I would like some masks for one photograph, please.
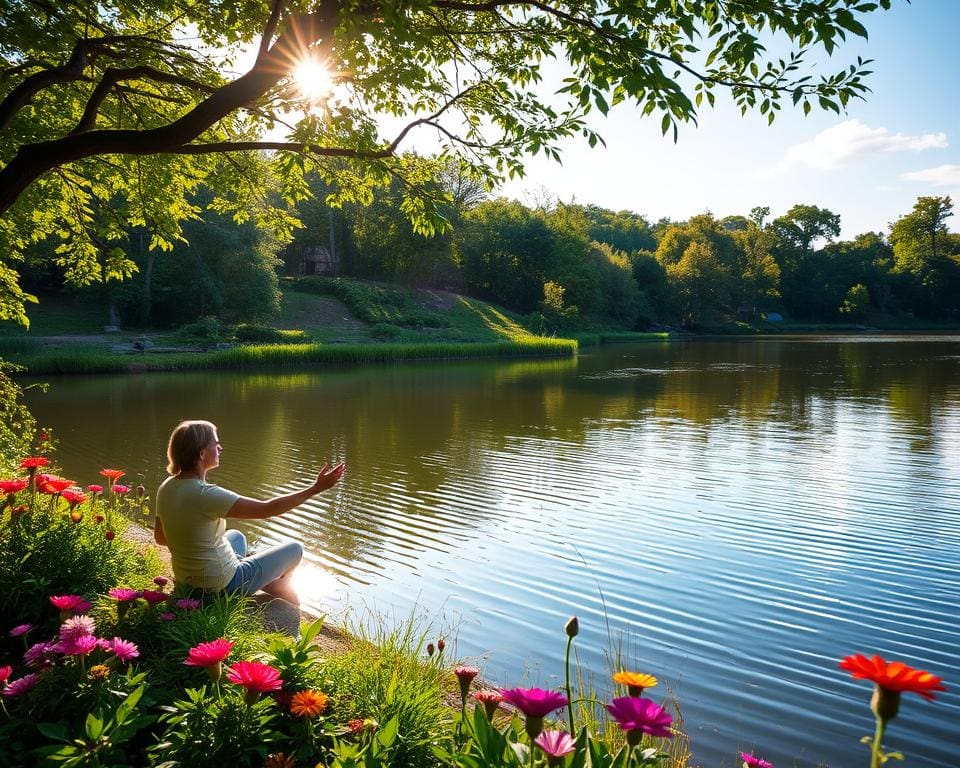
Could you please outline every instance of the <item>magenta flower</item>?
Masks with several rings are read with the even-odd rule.
[[[68,619],[60,626],[59,635],[60,640],[66,643],[70,643],[80,637],[92,635],[96,628],[95,622],[92,617],[85,615],[79,615]]]
[[[98,494],[103,492],[103,486],[98,484],[91,484],[87,486],[87,491],[93,494]]]
[[[83,635],[70,640],[62,641],[62,654],[69,656],[86,656],[98,646],[99,642],[97,638],[91,635]]]
[[[564,731],[543,731],[537,737],[535,742],[548,757],[548,765],[553,766],[559,763],[560,759],[569,754],[575,750],[575,741],[571,735]]]
[[[9,681],[2,691],[2,695],[9,698],[17,697],[29,691],[36,686],[40,678],[38,674],[31,673],[15,680]]]
[[[672,738],[669,727],[672,722],[672,716],[661,706],[649,699],[628,696],[614,699],[606,708],[611,715],[619,724],[622,730],[627,731],[628,744],[632,746],[638,743],[642,733],[646,733],[656,737]]]
[[[18,625],[11,629],[8,633],[10,637],[19,637],[24,635],[34,629],[34,625],[27,623],[25,624]]]
[[[246,702],[250,706],[257,701],[261,693],[279,690],[283,686],[279,671],[269,665],[256,661],[239,661],[232,665],[227,674],[227,678],[230,682],[240,685],[246,689]]]
[[[137,645],[130,641],[115,636],[112,641],[108,641],[109,645],[108,650],[112,652],[117,660],[123,664],[139,657],[139,650]]]
[[[146,600],[151,606],[167,600],[169,595],[161,591],[147,590],[143,590],[141,597]]]
[[[48,599],[61,613],[61,618],[66,619],[69,615],[86,613],[92,607],[92,603],[80,596],[76,595],[64,595],[60,596],[52,596]]]
[[[128,588],[113,588],[108,591],[109,596],[120,602],[129,602],[134,601],[142,597],[142,593],[140,591]]]
[[[0,683],[6,683],[12,673],[12,666],[6,665],[0,668]]]
[[[167,578],[162,576],[158,576],[153,579],[154,584],[162,589],[169,583]]]
[[[120,484],[114,484],[112,487],[112,492],[116,494],[122,495],[129,492],[129,486],[124,485]]]
[[[24,661],[28,666],[36,668],[49,666],[53,661],[56,654],[62,653],[62,647],[61,643],[39,642],[34,644],[25,652],[23,657]]]
[[[164,612],[159,614],[159,619],[163,621],[173,621],[177,618],[175,613],[168,612]]]
[[[234,644],[233,642],[224,638],[219,638],[213,641],[201,643],[189,650],[187,659],[182,663],[186,665],[204,667],[213,681],[218,681],[222,673],[222,663],[229,655]]]
[[[743,763],[746,768],[774,768],[773,764],[765,760],[743,752],[739,752],[741,760],[742,758]]]
[[[182,610],[186,611],[190,611],[199,609],[201,605],[201,600],[192,598],[181,598],[175,601],[175,605]]]
[[[555,710],[564,707],[569,703],[566,696],[558,692],[545,690],[538,688],[515,688],[502,691],[503,699],[521,710],[525,716],[525,729],[530,739],[534,741],[541,731],[543,726],[543,718]]]

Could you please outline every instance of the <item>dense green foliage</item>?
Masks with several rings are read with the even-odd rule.
[[[34,244],[52,237],[55,243],[42,254],[76,284],[127,278],[145,267],[131,258],[130,233],[137,228],[149,230],[147,249],[164,254],[184,237],[183,223],[201,215],[193,197],[203,184],[213,192],[209,207],[241,222],[251,218],[281,241],[290,237],[296,224],[285,208],[310,193],[304,175],[315,171],[329,188],[325,202],[334,206],[369,205],[377,188],[390,188],[399,204],[368,214],[373,227],[357,226],[354,232],[368,254],[393,248],[378,235],[396,224],[397,210],[422,234],[434,233],[449,221],[449,206],[467,203],[471,184],[492,185],[523,172],[523,157],[539,153],[558,158],[558,141],[579,135],[592,145],[601,140],[584,119],[626,100],[676,138],[678,125],[694,120],[702,103],[727,95],[745,112],[754,108],[771,121],[784,105],[835,110],[865,93],[868,62],[860,61],[826,75],[807,65],[811,48],[831,53],[849,35],[866,36],[865,18],[891,1],[829,0],[742,0],[736,3],[667,0],[611,6],[598,0],[550,3],[526,2],[464,3],[451,0],[351,3],[340,0],[258,0],[185,4],[172,0],[37,3],[30,0],[9,0],[0,6],[0,318],[27,321],[15,264]],[[405,140],[429,132],[448,172],[469,183],[451,194],[434,182],[438,160],[402,153]],[[303,63],[326,68],[331,85],[311,95],[298,88],[294,73]],[[545,99],[540,63],[555,57],[567,73],[557,98]],[[626,251],[647,245],[642,227],[610,244]],[[245,50],[257,54],[243,75],[229,79]],[[592,297],[560,281],[583,311]],[[217,294],[208,283],[195,298],[216,306]],[[286,125],[285,138],[266,141],[264,131]],[[606,222],[592,220],[590,237],[600,237]],[[394,262],[401,267],[410,251],[395,250]],[[190,273],[183,262],[173,272]]]

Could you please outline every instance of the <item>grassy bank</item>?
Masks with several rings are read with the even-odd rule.
[[[8,359],[24,368],[29,375],[202,370],[274,370],[310,368],[335,365],[373,364],[412,361],[528,357],[568,357],[577,354],[576,340],[539,337],[529,337],[507,341],[480,343],[451,343],[289,344],[254,344],[207,352],[173,352],[161,354],[117,354],[87,345],[68,345],[55,349],[21,353],[4,353]]]

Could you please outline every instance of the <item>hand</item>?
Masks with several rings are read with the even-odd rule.
[[[345,470],[345,464],[342,462],[330,469],[326,462],[319,473],[313,487],[316,492],[322,492],[332,487],[339,481]]]

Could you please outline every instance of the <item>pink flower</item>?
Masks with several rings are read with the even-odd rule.
[[[147,590],[143,590],[142,597],[151,605],[166,601],[168,599],[168,595],[161,591]]]
[[[499,705],[503,700],[503,696],[498,690],[480,690],[473,694],[474,699],[482,704],[488,719],[492,719]]]
[[[68,656],[85,656],[95,649],[99,644],[98,639],[91,635],[83,635],[70,640],[62,641],[63,653]]]
[[[8,665],[0,667],[0,683],[5,683],[9,678],[12,673],[12,666]]]
[[[740,757],[747,768],[774,768],[773,764],[765,760],[743,752],[740,752]]]
[[[232,665],[227,674],[227,678],[230,682],[240,685],[246,689],[246,702],[249,706],[256,702],[261,693],[279,690],[283,686],[279,671],[269,665],[256,661],[239,661]]]
[[[87,491],[94,494],[98,494],[103,492],[103,486],[98,484],[91,484],[87,486]]]
[[[465,706],[468,692],[473,679],[479,674],[480,670],[474,666],[465,666],[461,665],[456,667],[454,671],[459,683],[461,695],[461,699],[463,706]]]
[[[142,597],[142,592],[128,588],[113,588],[108,591],[109,596],[120,602],[128,602],[136,600]]]
[[[112,489],[113,493],[116,494],[123,495],[129,492],[129,486],[124,485],[120,484],[113,484]]]
[[[66,620],[61,626],[59,632],[60,640],[67,643],[74,641],[79,638],[93,634],[96,628],[95,622],[92,617],[85,615],[79,615]]]
[[[25,624],[18,625],[11,629],[8,633],[10,637],[18,637],[26,634],[34,629],[34,625],[27,623]]]
[[[218,638],[217,640],[201,643],[189,650],[187,659],[183,663],[190,666],[208,667],[222,662],[228,657],[234,644],[233,642],[224,638]]]
[[[73,614],[84,613],[92,607],[92,603],[77,595],[65,595],[61,596],[51,596],[49,599],[54,606],[63,613]]]
[[[40,678],[38,674],[34,673],[29,674],[16,680],[9,681],[2,691],[2,695],[9,698],[17,697],[29,691],[36,686]]]
[[[162,576],[158,576],[153,579],[154,584],[162,589],[169,583],[167,578]]]
[[[190,611],[199,609],[201,605],[201,600],[192,598],[181,598],[175,601],[175,605],[182,610],[186,611]]]
[[[86,494],[74,488],[68,488],[63,490],[62,494],[62,498],[68,502],[71,508],[71,509],[80,504],[84,503],[87,499]]]
[[[553,766],[560,759],[575,750],[575,741],[570,734],[564,731],[543,731],[537,737],[535,742],[548,757],[548,763]]]
[[[159,619],[163,621],[173,621],[177,618],[175,613],[168,612],[164,612],[159,614]]]
[[[639,731],[657,737],[672,738],[669,727],[672,722],[672,716],[661,706],[649,699],[628,696],[614,699],[606,708],[611,715],[619,724],[621,729],[629,733]]]
[[[123,663],[127,662],[139,657],[139,650],[137,645],[130,641],[115,636],[109,644],[109,649],[114,654],[116,659]]]
[[[535,740],[542,730],[544,717],[553,711],[568,704],[568,699],[562,693],[535,688],[516,688],[502,691],[503,699],[512,704],[523,712],[525,716],[524,727],[531,741]]]

